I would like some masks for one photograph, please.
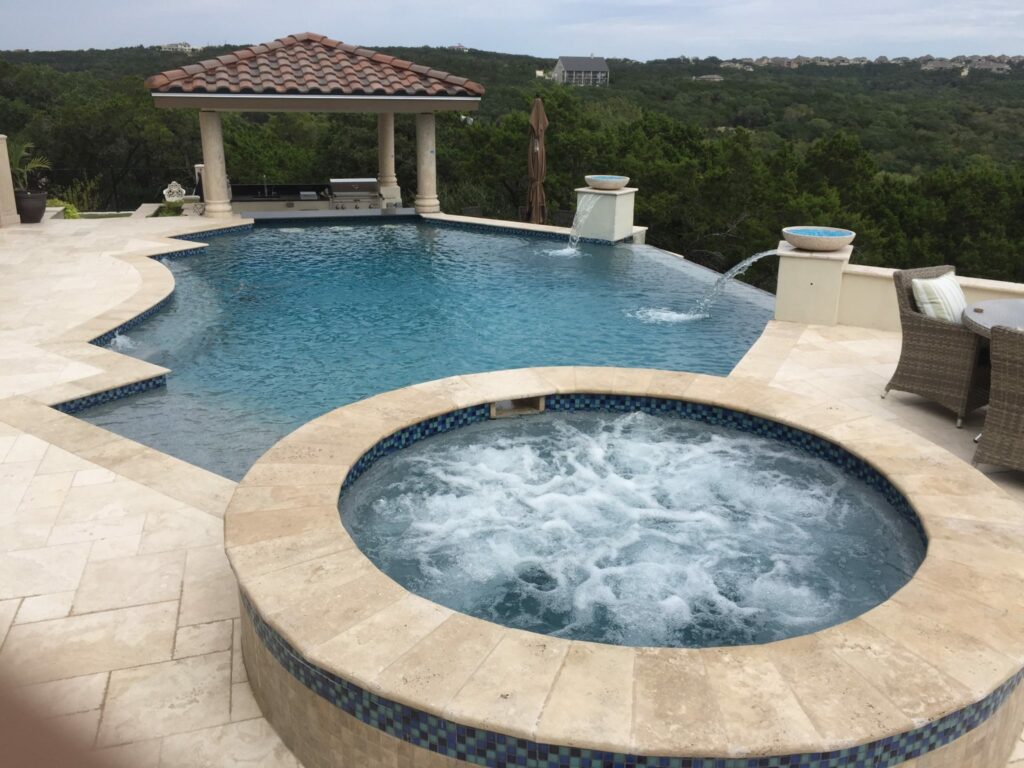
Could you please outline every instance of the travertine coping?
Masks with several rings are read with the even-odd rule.
[[[813,402],[785,391],[746,381],[654,370],[568,367],[528,369],[454,377],[386,393],[338,409],[303,426],[271,448],[240,482],[226,513],[226,548],[242,590],[258,614],[306,660],[380,696],[458,723],[544,743],[646,755],[729,756],[785,755],[841,749],[909,731],[980,701],[1024,667],[1024,530],[1017,505],[990,480],[944,450],[910,432],[848,408]],[[337,505],[341,485],[354,462],[378,441],[404,427],[457,409],[506,399],[578,392],[660,397],[720,406],[793,426],[836,443],[871,464],[904,494],[920,517],[929,540],[927,555],[915,576],[888,601],[857,618],[813,634],[762,645],[699,649],[631,648],[560,639],[503,627],[452,611],[410,593],[379,571],[357,548],[339,521]]]
[[[137,290],[128,299],[57,336],[40,342],[38,348],[78,361],[84,362],[99,371],[87,377],[44,387],[22,394],[26,398],[51,406],[85,398],[167,375],[168,369],[90,342],[116,330],[157,308],[170,297],[174,290],[174,278],[169,269],[159,261],[159,257],[172,257],[207,247],[205,243],[193,242],[179,238],[216,234],[223,230],[252,226],[252,220],[240,218],[212,221],[191,217],[161,219],[161,231],[150,234],[143,230],[126,234],[124,250],[107,251],[106,255],[128,264],[138,273],[140,280]]]

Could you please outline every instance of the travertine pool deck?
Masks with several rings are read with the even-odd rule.
[[[54,221],[0,230],[0,674],[22,685],[44,714],[64,722],[88,743],[134,768],[246,765],[294,767],[298,764],[256,708],[241,660],[237,590],[223,550],[223,513],[235,483],[58,412],[45,405],[145,379],[164,370],[86,343],[159,302],[174,288],[169,271],[148,257],[199,245],[168,237],[226,226],[191,218]]]
[[[236,585],[223,552],[222,516],[236,484],[53,410],[46,405],[159,375],[163,369],[85,343],[159,302],[173,287],[168,271],[147,257],[196,245],[167,238],[226,225],[189,219],[126,219],[49,222],[0,230],[0,672],[27,684],[47,715],[64,720],[90,744],[120,754],[131,766],[297,765],[255,706],[241,659]],[[834,401],[903,426],[968,460],[984,416],[976,413],[960,431],[950,415],[908,395],[893,392],[884,402],[878,396],[899,355],[899,335],[866,329],[773,323],[733,374],[814,398]],[[1024,476],[981,468],[1017,502],[1024,502]],[[1024,742],[1019,742],[1010,765],[1024,767]]]

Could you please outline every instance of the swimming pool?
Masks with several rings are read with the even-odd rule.
[[[687,321],[686,311],[714,282],[718,275],[651,246],[583,244],[577,255],[566,255],[559,241],[511,234],[485,233],[423,223],[376,223],[259,225],[252,231],[214,237],[202,254],[168,261],[177,290],[164,310],[111,343],[114,349],[172,369],[167,386],[85,411],[81,416],[88,421],[236,480],[267,448],[298,425],[327,410],[382,391],[454,374],[543,365],[611,365],[728,374],[757,338],[772,314],[773,297],[743,284],[729,285],[707,320]]]

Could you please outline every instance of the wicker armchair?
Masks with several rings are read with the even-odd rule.
[[[1003,327],[994,327],[991,336],[991,357],[992,377],[991,396],[984,427],[973,460],[973,464],[986,463],[1024,471],[1024,332]]]
[[[981,338],[967,328],[929,317],[918,311],[913,296],[912,279],[937,277],[953,270],[949,265],[909,270],[896,271],[894,275],[902,332],[902,349],[897,369],[882,394],[883,399],[891,389],[913,393],[935,402],[953,411],[957,417],[956,426],[961,427],[964,416],[988,402],[990,373]]]

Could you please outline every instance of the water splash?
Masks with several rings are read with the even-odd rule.
[[[697,320],[706,319],[707,315],[700,315],[687,312],[679,312],[664,308],[645,308],[626,313],[628,316],[646,323],[656,324],[659,323],[680,323],[691,322]]]
[[[582,238],[582,227],[591,214],[599,199],[597,195],[588,195],[579,199],[568,239],[568,244],[566,248],[546,251],[549,255],[558,256],[570,256],[579,254],[579,244]]]
[[[773,249],[757,253],[743,260],[721,275],[702,297],[687,311],[680,312],[666,308],[646,308],[627,313],[631,317],[649,323],[679,323],[708,319],[712,308],[730,281],[743,274],[754,264],[764,258],[777,254],[777,249]]]
[[[127,352],[133,349],[137,346],[136,342],[124,333],[120,332],[115,334],[108,344],[109,348],[119,352]]]

